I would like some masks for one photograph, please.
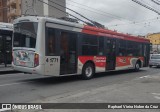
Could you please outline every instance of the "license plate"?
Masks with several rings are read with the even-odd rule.
[[[19,64],[21,65],[25,65],[26,63],[27,62],[20,61]]]

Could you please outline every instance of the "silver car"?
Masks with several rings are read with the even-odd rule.
[[[156,67],[160,67],[160,54],[152,54],[150,58],[149,65],[149,67],[156,66]]]

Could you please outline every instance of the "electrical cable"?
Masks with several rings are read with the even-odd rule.
[[[147,23],[148,22],[145,21],[150,21],[148,23],[153,22],[154,22],[160,19],[159,17],[157,17],[155,18],[146,20],[134,22],[123,24],[110,25],[109,26],[111,27],[124,25],[135,24],[135,25]]]
[[[150,7],[136,0],[131,0],[134,2],[150,10],[158,14],[159,16],[160,14],[160,12],[159,12],[153,8]]]
[[[87,24],[86,22],[73,15],[66,12],[54,6],[42,1],[43,0],[38,0],[38,1],[43,3],[47,5],[60,11],[73,17],[80,21],[81,21]]]
[[[90,9],[95,10],[99,12],[106,14],[104,15],[109,15],[110,17],[115,18],[119,20],[126,19],[124,20],[132,21],[127,19],[126,18],[115,15],[112,14],[98,9],[93,8],[83,4],[81,4],[71,0],[67,0],[69,1],[82,6],[85,7],[89,8]],[[57,0],[57,1],[58,1],[59,0]]]
[[[97,27],[99,27],[100,24],[96,22],[91,20],[79,13],[65,6],[59,4],[50,0],[47,1],[51,1],[49,2],[53,3],[59,6],[67,9],[73,12],[78,15],[87,20]]]
[[[153,2],[157,4],[158,5],[160,5],[160,1],[158,0],[150,0]]]

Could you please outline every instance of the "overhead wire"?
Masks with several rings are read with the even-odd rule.
[[[153,2],[157,4],[158,5],[160,5],[160,1],[158,0],[150,0]]]
[[[83,22],[87,24],[87,22],[75,16],[60,9],[54,6],[42,1],[43,0],[39,0],[37,1],[43,2],[43,3],[52,7],[64,13],[66,13],[71,16],[77,19],[78,20]],[[59,4],[49,0],[47,0],[59,6],[63,7],[72,11],[84,18],[91,22],[92,24],[92,20],[89,19],[80,14],[73,10],[66,7],[62,6]],[[143,23],[148,24],[143,21],[141,22],[134,22],[123,24],[118,24],[110,26],[110,27],[115,26],[125,25],[132,24],[138,25],[139,24],[143,24],[141,23],[145,24]],[[149,19],[151,20],[155,21],[153,20],[159,19],[159,17],[155,18],[157,19],[154,18],[155,19]],[[145,20],[145,21],[149,21],[149,20]],[[131,0],[133,1],[135,0]],[[151,22],[152,22],[152,21],[151,21]]]
[[[136,25],[141,22],[137,22],[132,21],[131,23],[121,24],[113,25],[111,26],[116,26],[123,25],[134,24]],[[71,9],[61,5],[62,4],[59,4],[55,2],[48,0],[51,2],[59,6],[64,7],[76,13],[77,15],[77,12]],[[80,16],[84,17],[85,19],[87,18],[85,17],[84,16],[80,14]],[[93,21],[91,20],[89,20],[89,21]],[[145,21],[142,22],[143,24],[144,22]],[[87,19],[88,21],[88,17]],[[57,0],[57,1],[58,1],[59,0]],[[70,0],[70,1],[71,1],[72,0]],[[76,2],[75,1],[75,3],[76,3]],[[86,8],[86,10],[87,10],[87,9]],[[79,16],[79,13],[78,14]],[[84,22],[84,21],[83,20],[83,22]]]
[[[55,4],[59,6],[67,9],[73,12],[78,15],[87,20],[95,26],[97,27],[102,26],[104,25],[101,25],[101,24],[91,20],[91,19],[88,18],[77,12],[67,7],[62,5],[50,0],[47,0],[50,2]],[[87,23],[87,22],[86,21],[86,23]]]
[[[155,17],[157,18],[147,19],[149,20],[137,21],[133,22],[124,24],[121,24],[109,25],[111,27],[125,25],[134,24],[135,25],[144,24],[145,22],[145,24],[149,23],[154,22],[160,19],[160,17]]]
[[[67,0],[69,1],[76,4],[80,5],[84,7],[86,7],[93,10],[100,12],[113,18],[120,20],[125,20],[123,19],[130,21],[132,21],[127,19],[126,18],[115,15],[102,10],[96,9],[92,7],[86,6],[88,5],[81,4],[77,2],[71,0]]]
[[[134,2],[150,10],[158,14],[159,16],[160,14],[160,12],[151,7],[146,5],[141,2],[136,0],[131,0]]]
[[[86,7],[86,5],[81,4],[71,0],[67,0],[72,2],[81,5],[81,6],[85,6]],[[144,0],[140,0],[144,2],[151,7],[149,3],[145,2]],[[132,24],[132,23],[138,23],[134,21],[131,21],[131,23],[128,24]],[[87,6],[88,8],[91,8],[94,9],[94,8]],[[149,19],[149,20],[153,20],[153,19]],[[142,21],[145,21],[145,20],[142,20]],[[56,0],[57,2],[58,0]],[[69,4],[70,6],[71,4]],[[74,6],[73,4],[72,6]],[[95,10],[97,10],[96,8]],[[121,20],[121,19],[118,19]],[[80,8],[78,7],[78,8]],[[157,17],[156,17],[157,18]],[[155,19],[155,18],[154,19]],[[148,20],[147,21],[148,21]]]
[[[45,2],[41,0],[38,0],[38,1],[43,3],[51,7],[60,11],[73,17],[80,21],[85,22],[83,23],[87,23],[81,19],[80,19],[77,17],[62,10],[56,7]]]
[[[122,21],[122,19],[111,16],[108,15],[100,12],[99,10],[99,12],[94,10],[89,9],[77,6],[72,4],[66,3],[67,4],[71,6],[72,6],[82,9],[86,10],[90,12],[94,12],[93,13],[101,15],[107,17],[116,19]],[[59,1],[59,2],[60,2],[61,1]],[[58,0],[57,0],[57,1],[58,1]]]
[[[147,2],[145,1],[147,0],[141,0],[141,1],[150,7],[156,10],[159,10],[155,8],[156,7],[150,6],[152,5]]]

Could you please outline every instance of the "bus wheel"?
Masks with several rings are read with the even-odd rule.
[[[94,65],[90,63],[88,63],[84,65],[82,72],[82,78],[86,80],[88,80],[92,78],[95,73]]]
[[[137,73],[140,69],[140,64],[137,62],[135,65],[135,70]]]
[[[149,65],[150,68],[152,68],[152,65]]]

